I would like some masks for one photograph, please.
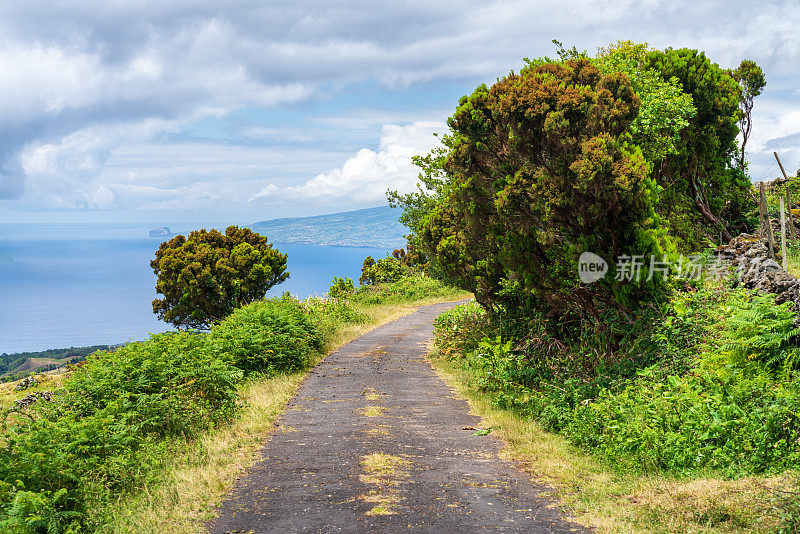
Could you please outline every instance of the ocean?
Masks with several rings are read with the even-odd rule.
[[[114,344],[147,338],[148,334],[172,329],[171,325],[159,321],[152,311],[151,301],[155,298],[155,276],[149,264],[161,240],[147,237],[151,227],[139,225],[23,225],[0,224],[0,354],[71,347]],[[288,255],[289,280],[270,289],[269,295],[279,295],[286,291],[302,299],[326,292],[334,275],[350,277],[357,281],[365,256],[384,257],[391,249],[275,244],[276,248]],[[172,228],[172,232],[185,233],[193,228]]]

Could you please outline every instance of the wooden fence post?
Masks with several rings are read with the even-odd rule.
[[[786,172],[781,162],[777,153],[778,152],[773,152],[774,155],[778,163],[783,175],[785,180],[788,181],[788,177]]]
[[[797,239],[796,231],[794,221],[794,217],[792,211],[792,205],[790,193],[788,186],[785,191],[786,207],[788,218],[789,230],[789,234],[793,240]]]
[[[765,231],[768,242],[768,254],[770,258],[774,259],[774,237],[773,233],[766,200],[764,183],[760,182],[759,190],[760,196],[760,208],[761,216],[765,226]]]
[[[784,199],[782,196],[779,201],[780,209],[781,239],[782,265],[784,270],[788,270],[787,248],[786,245],[786,221]]]

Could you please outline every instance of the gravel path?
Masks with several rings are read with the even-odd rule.
[[[546,490],[508,462],[497,458],[503,443],[492,435],[478,436],[466,427],[480,428],[480,418],[469,414],[468,404],[438,378],[425,359],[434,317],[454,304],[439,304],[421,307],[417,312],[380,327],[332,353],[310,373],[265,444],[259,461],[236,484],[233,492],[223,504],[219,518],[207,525],[211,533],[244,532],[341,532],[352,533],[429,532],[581,532],[585,529],[567,521],[541,493]]]

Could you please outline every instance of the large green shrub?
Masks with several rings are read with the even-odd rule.
[[[334,276],[333,280],[328,292],[329,296],[335,298],[349,296],[355,289],[355,287],[352,279],[348,277],[341,278],[343,277]]]
[[[433,167],[423,172],[443,176],[438,201],[419,214],[419,240],[447,278],[474,292],[478,301],[488,309],[512,312],[540,310],[555,316],[567,314],[591,315],[598,309],[614,302],[635,303],[659,285],[661,279],[616,282],[611,276],[590,286],[579,283],[576,264],[582,251],[594,251],[612,262],[620,254],[662,254],[666,241],[655,209],[659,194],[640,149],[631,143],[628,128],[639,112],[640,100],[625,73],[603,74],[586,58],[559,62],[533,62],[518,74],[512,73],[490,87],[480,86],[469,96],[463,97],[448,123],[452,133],[443,139],[447,151],[420,163]]]
[[[211,330],[210,342],[219,356],[247,373],[254,372],[269,374],[299,370],[309,364],[322,347],[322,338],[300,302],[286,294],[280,298],[262,300],[238,309]]]
[[[751,110],[761,79],[740,84],[743,66],[734,73],[721,68],[697,50],[654,50],[644,45],[623,41],[599,51],[595,57],[560,47],[559,59],[526,60],[526,67],[501,79],[490,87],[482,86],[461,99],[440,146],[414,161],[421,169],[419,190],[406,195],[389,191],[389,202],[404,209],[401,221],[411,229],[409,241],[429,258],[429,272],[474,293],[485,309],[509,316],[545,312],[562,337],[573,339],[613,306],[626,315],[660,297],[662,285],[658,274],[648,283],[648,254],[671,256],[677,246],[693,252],[706,240],[728,239],[730,231],[744,229],[749,223],[749,185],[743,165],[737,163],[736,139],[743,111]],[[607,276],[602,282],[581,285],[577,276],[576,261],[584,250],[598,253],[613,265],[618,256],[644,254],[644,281]],[[758,66],[748,63],[747,72],[759,74]]]
[[[121,412],[141,418],[140,431],[162,435],[191,434],[221,418],[231,415],[236,401],[236,386],[241,378],[241,372],[212,353],[205,335],[182,332],[172,332],[154,335],[147,341],[127,344],[113,351],[99,352],[89,358],[87,365],[78,368],[66,386],[72,409],[81,416],[91,415],[112,406]]]
[[[66,382],[64,391],[51,402],[38,402],[23,415],[9,413],[0,452],[0,530],[26,532],[66,532],[72,528],[87,527],[95,509],[114,495],[130,490],[137,484],[157,476],[170,437],[193,436],[234,413],[237,400],[236,388],[242,372],[214,355],[209,347],[205,336],[187,333],[156,334],[146,341],[128,344],[115,350],[94,353]]]

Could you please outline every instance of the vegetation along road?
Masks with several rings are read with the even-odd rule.
[[[533,482],[512,464],[498,458],[502,442],[481,429],[479,417],[469,414],[468,404],[439,379],[425,359],[433,328],[432,319],[453,304],[433,304],[368,333],[328,356],[307,378],[263,450],[259,462],[237,482],[234,492],[223,504],[220,517],[208,526],[211,532],[393,532],[397,531],[476,532],[487,530],[509,532],[575,532],[583,529],[565,519],[551,501],[541,494],[548,489]]]

